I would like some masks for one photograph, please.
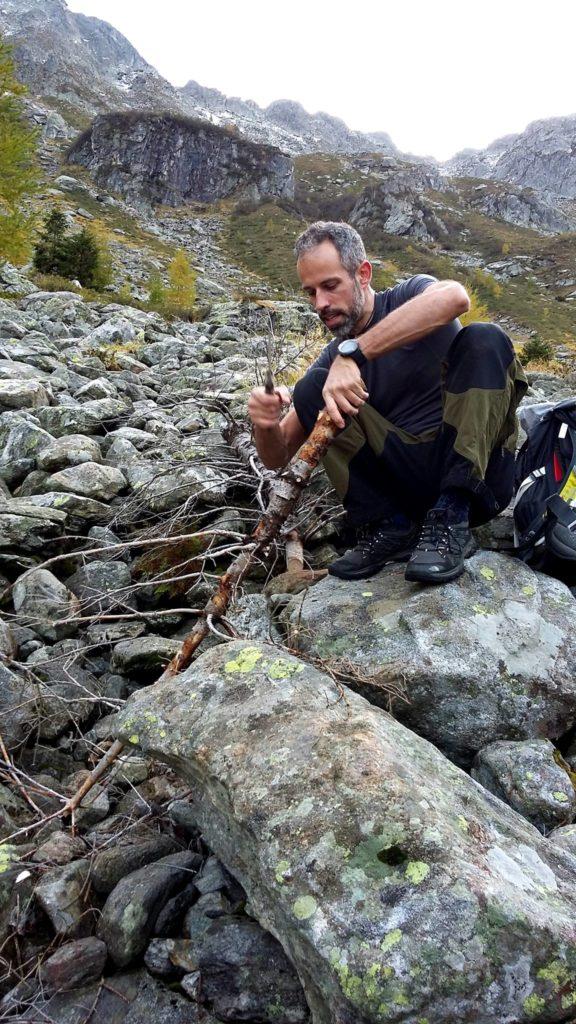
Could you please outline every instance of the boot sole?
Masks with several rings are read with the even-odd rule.
[[[351,581],[371,578],[379,572],[387,565],[397,562],[406,562],[410,557],[413,552],[414,548],[410,548],[400,552],[393,556],[390,556],[385,560],[377,565],[366,569],[354,571],[352,570],[334,571],[332,566],[328,566],[328,574],[337,578]]]
[[[432,572],[425,567],[408,566],[405,572],[405,579],[409,582],[415,582],[437,584],[441,584],[455,580],[463,574],[465,567],[463,563],[452,569],[441,572]],[[477,550],[477,544],[473,541],[465,548],[464,555],[464,559],[471,557]]]

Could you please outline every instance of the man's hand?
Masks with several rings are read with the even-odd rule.
[[[268,394],[263,387],[253,388],[248,403],[248,413],[254,426],[263,429],[272,429],[279,425],[282,410],[291,404],[291,397],[287,388],[282,386],[274,389],[273,394]]]
[[[345,427],[345,422],[342,414],[356,415],[369,396],[367,391],[358,366],[352,359],[336,356],[330,369],[323,391],[323,396],[328,414],[338,427]]]

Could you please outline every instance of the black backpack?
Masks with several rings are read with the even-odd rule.
[[[563,563],[576,563],[576,397],[552,405],[528,406],[520,410],[521,423],[527,432],[527,438],[517,455],[515,475],[514,526],[515,553],[525,562],[540,563],[548,555]]]

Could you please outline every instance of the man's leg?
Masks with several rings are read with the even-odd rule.
[[[527,388],[527,382],[509,338],[497,325],[478,323],[465,328],[456,337],[449,351],[444,380],[443,422],[436,448],[438,496],[425,521],[421,538],[407,567],[406,579],[423,582],[445,582],[462,574],[465,557],[474,550],[469,525],[489,520],[506,507],[512,495],[515,444],[517,436],[516,409]]]
[[[329,567],[330,574],[346,579],[363,579],[375,574],[387,562],[407,559],[419,536],[419,527],[402,508],[398,483],[382,453],[389,451],[388,436],[395,428],[370,406],[366,404],[334,439],[323,461],[324,468],[346,510],[349,523],[358,531],[358,544]],[[294,393],[295,408],[306,430],[311,428],[320,409],[324,407],[322,391],[328,371],[317,369],[297,384]]]

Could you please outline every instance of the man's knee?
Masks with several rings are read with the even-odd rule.
[[[459,332],[449,350],[447,361],[447,389],[451,391],[460,391],[472,387],[477,387],[501,389],[505,386],[508,367],[514,362],[515,353],[509,337],[497,324],[480,322],[468,325]]]

